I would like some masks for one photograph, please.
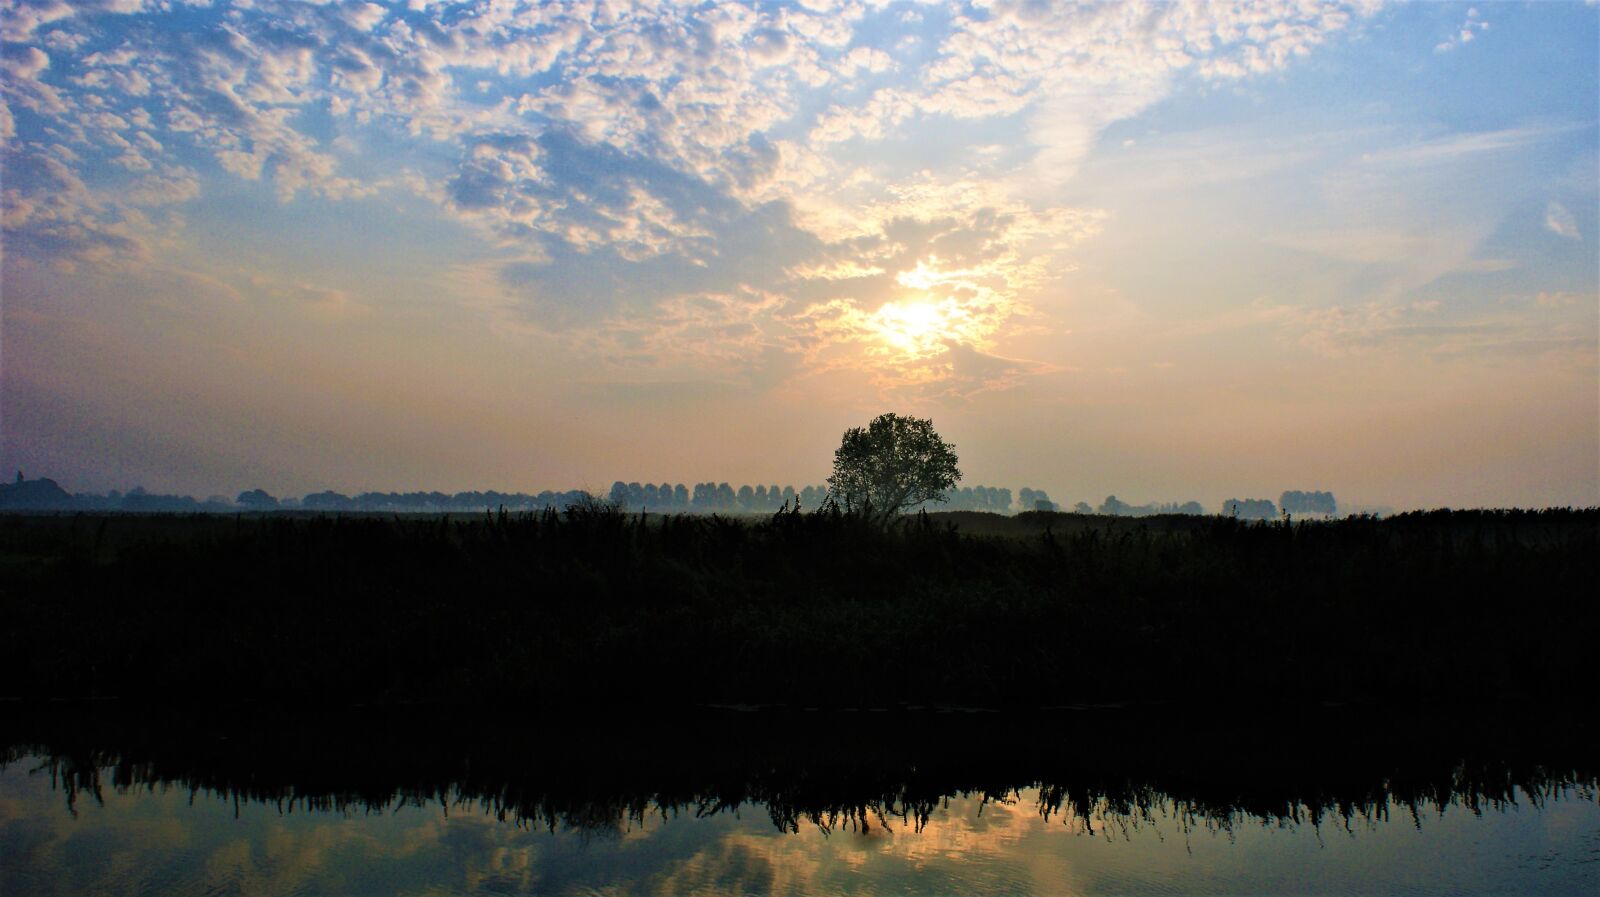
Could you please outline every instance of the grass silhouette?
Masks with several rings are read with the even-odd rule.
[[[1592,697],[1597,676],[1588,643],[1599,619],[1590,591],[1600,575],[1600,510],[1447,511],[1287,525],[1192,517],[1125,520],[1062,514],[914,516],[884,529],[852,514],[783,512],[761,520],[625,514],[600,504],[530,515],[416,516],[305,515],[0,517],[0,680],[12,697],[112,697],[145,702],[413,703],[678,707],[697,704],[1040,706],[1112,702],[1299,705],[1328,702],[1562,701]]]

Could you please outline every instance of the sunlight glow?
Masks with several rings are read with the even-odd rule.
[[[940,266],[940,259],[936,254],[924,259],[918,260],[915,268],[899,272],[896,276],[896,282],[906,288],[923,291],[932,290],[941,285],[958,282],[974,277],[979,273],[975,270],[945,269]]]
[[[957,319],[959,312],[951,302],[940,304],[927,300],[887,303],[878,310],[871,320],[877,335],[886,345],[906,355],[920,357],[942,351],[944,342],[961,338],[961,328]]]

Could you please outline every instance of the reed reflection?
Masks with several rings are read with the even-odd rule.
[[[106,791],[175,789],[294,812],[385,813],[412,806],[481,814],[523,827],[617,833],[659,819],[759,809],[778,831],[920,831],[954,799],[975,799],[981,806],[1026,804],[1033,815],[1090,833],[1172,821],[1185,831],[1253,824],[1352,827],[1406,813],[1413,823],[1456,806],[1474,814],[1568,797],[1595,800],[1594,726],[1574,719],[1532,720],[1520,726],[1347,710],[1265,722],[1107,710],[1041,714],[718,712],[627,718],[572,717],[490,725],[464,713],[430,712],[427,732],[396,711],[332,714],[236,713],[195,722],[167,714],[42,716],[23,720],[5,744],[5,761],[46,771],[70,812],[84,800],[104,801]]]

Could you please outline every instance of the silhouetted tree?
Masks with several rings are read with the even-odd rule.
[[[354,509],[354,503],[352,499],[340,493],[330,490],[322,492],[305,495],[301,501],[301,506],[309,510],[326,511],[345,511]]]
[[[1249,519],[1274,519],[1277,515],[1276,508],[1271,500],[1263,499],[1240,499],[1230,498],[1223,503],[1222,512],[1225,516]]]
[[[1101,504],[1098,509],[1099,514],[1119,516],[1127,514],[1131,506],[1123,502],[1113,495],[1109,495]]]
[[[277,498],[258,488],[240,493],[236,500],[237,504],[249,510],[270,510],[278,508],[280,503]],[[136,488],[135,492],[143,493],[142,488]]]
[[[1024,487],[1019,491],[1018,496],[1022,511],[1053,511],[1058,510],[1057,505],[1051,500],[1046,491]]]
[[[1337,504],[1332,493],[1323,491],[1304,492],[1297,490],[1283,492],[1280,498],[1280,506],[1283,511],[1291,513],[1317,513],[1332,516],[1337,513]]]
[[[13,484],[0,484],[0,510],[86,510],[94,507],[95,502],[84,495],[74,496],[68,493],[53,480],[45,478],[28,481],[21,478],[19,470],[19,477]]]
[[[954,448],[935,432],[930,420],[887,413],[873,420],[867,427],[847,430],[835,455],[833,473],[828,479],[829,493],[847,509],[868,511],[875,521],[883,522],[904,510],[929,501],[942,501],[961,476]]]

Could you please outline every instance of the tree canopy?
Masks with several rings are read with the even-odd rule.
[[[887,413],[875,418],[866,428],[849,428],[835,454],[833,473],[828,479],[829,494],[847,510],[864,512],[881,522],[905,510],[927,501],[942,501],[961,476],[954,447],[937,435],[930,420]]]

